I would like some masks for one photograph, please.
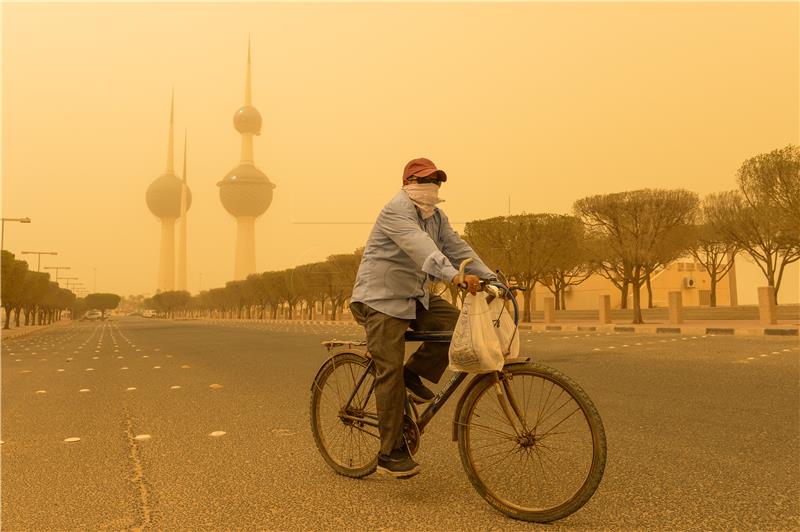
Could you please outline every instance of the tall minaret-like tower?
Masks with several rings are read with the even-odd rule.
[[[181,199],[183,183],[174,173],[174,93],[173,95],[170,113],[168,147],[166,172],[152,182],[146,193],[146,202],[152,213],[161,220],[161,238],[158,281],[157,289],[161,291],[169,291],[175,289],[175,222],[181,215]],[[191,192],[187,187],[186,192],[186,211],[191,205]]]
[[[176,289],[180,291],[187,291],[187,234],[188,230],[187,226],[188,222],[187,218],[188,210],[187,153],[187,134],[185,131],[184,147],[183,170],[183,175],[181,185],[180,216],[178,249],[176,279]]]
[[[234,278],[238,280],[245,279],[249,274],[256,273],[255,254],[255,219],[265,212],[271,203],[275,186],[269,180],[265,174],[254,165],[253,148],[253,137],[261,132],[262,118],[257,109],[252,106],[251,75],[251,60],[250,45],[248,41],[245,98],[245,105],[237,110],[233,119],[234,127],[242,136],[241,163],[216,184],[220,187],[220,199],[225,209],[237,219],[236,253],[235,258]]]

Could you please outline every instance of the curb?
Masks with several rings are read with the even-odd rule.
[[[645,325],[617,325],[613,324],[592,326],[582,325],[526,324],[519,324],[519,330],[575,332],[609,332],[643,334],[725,335],[748,336],[800,336],[800,327],[727,327]]]

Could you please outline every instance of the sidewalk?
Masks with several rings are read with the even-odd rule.
[[[3,342],[9,340],[41,331],[47,330],[53,327],[63,326],[72,322],[68,319],[63,319],[47,325],[40,325],[32,326],[34,325],[16,327],[9,329],[4,329],[0,328],[0,338]]]
[[[780,320],[777,324],[764,326],[757,320],[686,320],[681,324],[672,324],[666,321],[652,320],[640,325],[634,325],[627,321],[620,321],[610,324],[600,324],[596,321],[588,320],[560,321],[556,323],[546,324],[539,320],[532,322],[524,322],[518,327],[522,330],[577,332],[624,332],[638,334],[678,334],[705,335],[710,334],[748,336],[800,336],[800,320]],[[350,319],[333,321],[327,320],[289,320],[285,319],[269,320],[245,319],[224,319],[196,318],[203,321],[294,324],[306,323],[332,325],[357,325]]]
[[[667,322],[651,321],[644,324],[636,325],[627,322],[620,322],[609,324],[601,324],[595,321],[577,321],[546,324],[542,322],[524,323],[520,324],[520,329],[538,331],[591,332],[624,332],[638,334],[674,334],[709,335],[768,336],[800,336],[800,323],[796,320],[782,320],[773,325],[763,325],[757,320],[709,320],[705,321],[685,320],[680,325]]]

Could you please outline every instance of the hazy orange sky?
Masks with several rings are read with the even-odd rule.
[[[736,187],[735,170],[750,156],[798,142],[798,3],[690,3],[138,4],[4,4],[3,9],[2,216],[32,218],[32,225],[6,224],[5,247],[15,253],[23,249],[59,251],[58,258],[43,257],[43,265],[66,265],[91,290],[96,266],[97,289],[125,294],[153,293],[158,278],[159,224],[144,202],[146,187],[165,170],[170,91],[176,89],[176,171],[180,176],[184,128],[189,136],[188,174],[194,200],[189,217],[189,289],[222,286],[233,277],[235,222],[220,204],[216,182],[239,163],[240,137],[232,126],[233,113],[243,102],[248,32],[253,46],[253,102],[264,118],[263,134],[255,140],[255,162],[277,186],[271,208],[257,223],[257,263],[260,271],[311,262],[363,245],[377,212],[399,187],[402,168],[409,159],[426,155],[449,173],[441,206],[455,223],[507,213],[510,194],[512,212],[569,212],[574,200],[587,195],[639,188],[686,188],[702,194]],[[739,283],[760,283],[751,266],[741,265]],[[797,300],[797,267],[782,292]],[[740,289],[740,302],[754,302],[756,292]]]

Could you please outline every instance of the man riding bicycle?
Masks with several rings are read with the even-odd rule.
[[[436,279],[457,283],[458,271],[454,266],[467,258],[472,258],[463,281],[470,293],[477,293],[482,278],[496,280],[495,274],[484,264],[471,247],[451,228],[447,216],[435,205],[443,201],[437,197],[441,185],[448,176],[426,157],[409,161],[403,172],[403,187],[382,209],[368,238],[351,297],[350,309],[357,322],[365,327],[368,347],[377,371],[375,387],[379,429],[381,443],[377,469],[396,478],[409,478],[419,473],[419,466],[412,458],[403,438],[403,420],[406,389],[416,402],[429,402],[435,395],[421,381],[421,376],[434,383],[439,381],[448,364],[448,343],[425,342],[415,351],[404,366],[405,350],[404,332],[408,329],[427,331],[453,331],[460,311],[447,301],[429,291],[428,282]]]

